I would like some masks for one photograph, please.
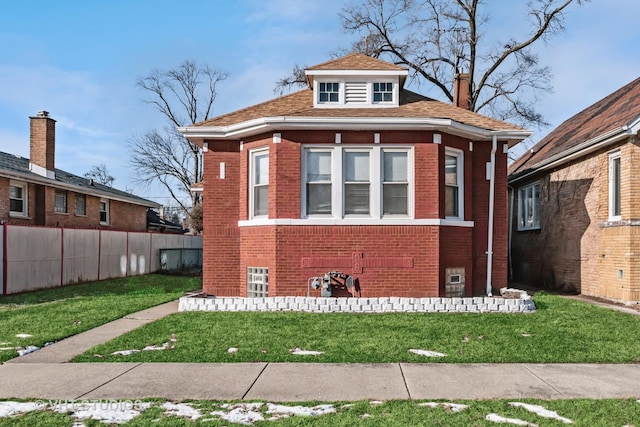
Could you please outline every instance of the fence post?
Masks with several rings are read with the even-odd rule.
[[[3,295],[7,295],[8,290],[7,277],[8,268],[7,255],[7,235],[8,225],[4,221],[2,231],[3,229],[2,244],[2,285]]]

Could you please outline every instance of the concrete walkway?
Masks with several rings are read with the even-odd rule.
[[[187,399],[221,400],[320,401],[350,401],[366,399],[386,400],[393,399],[472,399],[527,398],[557,399],[566,398],[640,398],[640,364],[615,365],[573,364],[443,364],[439,363],[349,364],[283,363],[253,363],[231,364],[203,363],[68,363],[73,357],[98,344],[177,311],[177,301],[136,313],[61,341],[30,354],[0,364],[0,399],[19,398],[63,399],[137,399],[154,397],[177,401]]]

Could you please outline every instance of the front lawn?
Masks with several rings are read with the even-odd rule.
[[[162,275],[145,275],[94,282],[27,293],[0,297],[0,362],[5,361],[17,356],[16,348],[20,347],[25,348],[31,345],[41,347],[47,342],[53,342],[98,326],[131,313],[138,311],[176,299],[186,291],[201,288],[201,282],[199,278]]]
[[[549,294],[537,294],[534,298],[538,311],[527,314],[491,314],[435,313],[351,314],[337,313],[319,314],[284,312],[257,313],[253,312],[186,312],[172,315],[93,348],[75,358],[74,362],[306,362],[353,363],[441,362],[452,363],[633,363],[640,360],[640,317],[614,311]],[[147,346],[163,347],[162,351],[140,351],[124,356],[111,353],[126,350],[140,350]],[[426,357],[411,353],[409,349],[434,351],[447,355],[443,357]],[[319,355],[297,355],[290,352],[296,348],[323,353]]]
[[[454,402],[405,401],[336,403],[307,402],[300,404],[276,404],[259,402],[238,402],[234,403],[195,401],[176,404],[171,402],[151,401],[127,401],[123,407],[133,407],[129,414],[118,411],[119,405],[126,402],[110,401],[87,402],[85,411],[66,414],[65,409],[73,404],[44,401],[39,401],[28,408],[29,403],[7,402],[0,401],[0,426],[75,425],[84,421],[89,425],[97,425],[97,419],[110,424],[117,421],[125,426],[191,426],[195,425],[212,426],[244,425],[289,427],[304,426],[453,426],[495,426],[498,421],[507,425],[550,426],[562,426],[571,425],[592,427],[637,425],[640,418],[640,403],[634,399],[617,399],[595,400],[578,399],[545,401],[541,400],[524,399],[515,400],[458,401]],[[9,416],[3,415],[3,407],[30,410],[26,413],[17,411]],[[112,407],[112,410],[91,410]],[[48,404],[47,410],[42,410],[43,404]],[[75,405],[84,405],[80,400]]]

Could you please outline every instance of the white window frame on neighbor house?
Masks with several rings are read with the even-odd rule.
[[[68,213],[68,191],[60,189],[54,189],[54,212],[58,214],[64,214]]]
[[[445,189],[444,193],[445,201],[445,219],[464,220],[464,214],[465,210],[464,203],[464,152],[461,150],[449,147],[445,147]],[[455,159],[456,175],[456,184],[447,184],[446,179],[447,175],[446,170],[447,167],[446,160],[447,155]],[[457,195],[454,190],[455,198],[453,201],[457,203],[457,208],[453,215],[447,215],[446,209],[448,196],[447,187],[449,187],[457,190]]]
[[[28,184],[24,182],[15,181],[11,180],[10,183],[9,202],[10,216],[15,217],[27,217],[28,213]],[[18,201],[22,202],[22,208],[20,211],[12,209],[11,204],[12,199]],[[20,189],[21,194],[20,197],[12,197],[12,188]]]
[[[608,200],[608,217],[609,221],[617,221],[621,220],[621,155],[620,151],[609,153],[608,160],[609,171]]]
[[[540,229],[540,191],[541,187],[539,181],[523,186],[518,189],[518,223],[517,227],[518,231],[535,230]]]
[[[100,224],[105,225],[109,225],[110,223],[110,210],[109,201],[110,200],[101,198],[99,201],[99,214]],[[104,215],[104,221],[103,218],[103,213]]]
[[[268,196],[269,180],[269,152],[268,147],[249,151],[249,219],[260,218],[268,218],[268,208],[269,200]],[[260,189],[264,190],[266,187],[267,197],[266,201],[267,205],[266,213],[257,213],[256,210],[257,209],[255,195],[256,190]],[[260,178],[257,168],[259,164],[256,159],[266,156],[267,165],[266,178],[266,182],[257,182],[256,180]],[[262,178],[266,177],[263,173]]]
[[[331,219],[338,223],[356,223],[360,220],[368,219],[382,223],[389,219],[413,219],[413,185],[414,181],[413,160],[413,148],[408,146],[385,146],[377,145],[373,146],[351,145],[329,146],[315,146],[304,146],[302,151],[301,190],[301,218],[311,221],[315,219]],[[332,194],[330,215],[315,215],[307,212],[308,200],[308,185],[315,183],[309,180],[308,167],[308,153],[315,152],[331,152],[331,182]],[[407,182],[395,182],[396,185],[407,185],[407,214],[383,215],[384,157],[384,152],[406,152]],[[345,192],[345,185],[354,184],[360,182],[369,184],[369,214],[350,214],[346,212]],[[368,181],[347,181],[347,167],[345,163],[346,153],[369,153],[369,166]]]

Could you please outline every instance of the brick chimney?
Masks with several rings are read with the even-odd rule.
[[[454,78],[454,85],[453,102],[454,106],[466,109],[469,109],[469,83],[470,78],[468,73],[457,73]]]
[[[37,174],[48,178],[55,179],[55,125],[56,121],[49,117],[49,112],[42,110],[35,116],[30,116],[30,158],[29,169],[33,172]]]

